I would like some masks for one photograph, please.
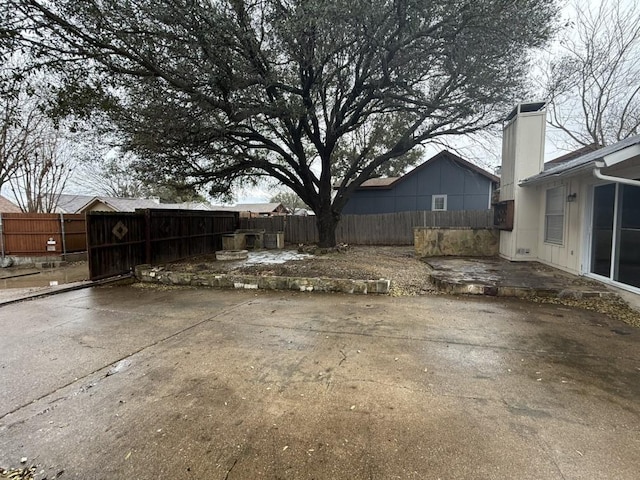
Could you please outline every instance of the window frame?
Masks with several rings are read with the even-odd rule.
[[[566,185],[559,186],[550,188],[545,190],[544,233],[544,242],[553,245],[564,245],[565,237],[566,196]],[[554,228],[550,228],[550,221],[559,222],[561,226],[559,231],[557,223]],[[559,232],[559,238],[551,236],[553,232]],[[553,205],[553,201],[557,202],[557,205]],[[550,208],[557,207],[554,209]]]
[[[432,211],[447,211],[447,194],[438,194],[436,195],[432,195],[432,199],[431,208]],[[436,208],[436,201],[440,199],[444,200],[443,201],[443,208]]]

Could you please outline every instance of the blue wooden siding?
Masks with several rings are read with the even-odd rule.
[[[389,189],[365,188],[355,191],[343,210],[343,214],[368,214],[389,213],[409,211],[431,210],[432,195],[447,194],[447,210],[485,210],[489,208],[490,185],[490,179],[453,161],[444,155],[422,166],[417,167],[417,170],[400,179]]]

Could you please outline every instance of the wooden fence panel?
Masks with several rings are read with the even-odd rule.
[[[87,232],[90,279],[95,280],[129,272],[137,265],[145,263],[146,255],[146,228],[145,217],[135,213],[115,212],[92,212],[87,215]]]
[[[52,214],[16,214],[2,213],[4,244],[4,253],[16,256],[47,255],[47,241],[52,237],[56,243],[58,252],[49,252],[50,256],[59,253],[62,243],[62,238],[60,232],[60,220],[58,215]]]
[[[187,211],[165,210],[149,210],[151,258],[146,263],[163,263],[193,256],[211,253],[222,248],[222,234],[233,232],[238,226],[238,215],[234,212]]]
[[[63,214],[62,216],[64,237],[64,246],[66,253],[83,252],[87,250],[86,218],[84,214]]]
[[[269,232],[284,231],[286,232],[288,222],[295,217],[289,216],[275,216],[271,217],[265,217],[243,218],[240,219],[241,229],[261,230],[265,230]]]
[[[423,211],[412,211],[386,214],[364,215],[343,215],[336,231],[337,242],[341,243],[365,245],[412,245],[414,240],[413,231],[414,227],[450,227],[493,228],[493,210],[483,210],[481,211],[447,211],[443,212]],[[263,229],[268,232],[279,231],[285,231],[285,242],[290,243],[317,243],[319,239],[317,229],[315,216],[288,216],[284,217],[268,217],[245,219],[241,219],[242,228],[253,229]]]
[[[182,210],[153,210],[139,210],[134,213],[104,212],[92,212],[87,216],[88,236],[88,249],[90,276],[93,280],[126,273],[132,270],[137,265],[148,263],[155,264],[164,263],[197,255],[211,253],[222,248],[222,235],[236,230],[239,225],[237,212],[190,211]]]
[[[86,250],[86,227],[84,215],[25,213],[1,213],[2,234],[1,241],[3,255],[24,256],[35,256],[58,255]],[[48,239],[52,239],[56,242],[55,251],[48,250]]]
[[[285,241],[293,243],[305,244],[316,243],[319,241],[319,237],[315,217],[311,216],[306,217],[302,216],[290,216],[287,220],[285,231]]]

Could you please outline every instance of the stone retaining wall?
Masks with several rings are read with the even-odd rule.
[[[499,251],[499,233],[496,229],[452,228],[426,227],[414,227],[414,246],[417,257],[450,256],[497,256]]]
[[[135,268],[135,277],[142,282],[170,285],[178,285],[223,288],[250,289],[289,290],[308,292],[316,291],[323,292],[336,292],[356,294],[389,294],[390,281],[385,279],[371,280],[336,279],[324,278],[309,278],[274,276],[244,275],[194,272],[193,273],[165,271],[163,267],[153,267],[149,265],[140,265]]]

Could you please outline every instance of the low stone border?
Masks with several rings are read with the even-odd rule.
[[[306,292],[336,292],[352,294],[389,294],[390,280],[383,279],[375,280],[363,280],[320,278],[309,278],[274,276],[246,275],[194,272],[194,273],[166,271],[163,267],[153,267],[149,265],[140,265],[135,268],[135,276],[137,280],[146,283],[154,283],[168,285],[176,285],[221,288],[250,289],[281,290],[290,290]]]

